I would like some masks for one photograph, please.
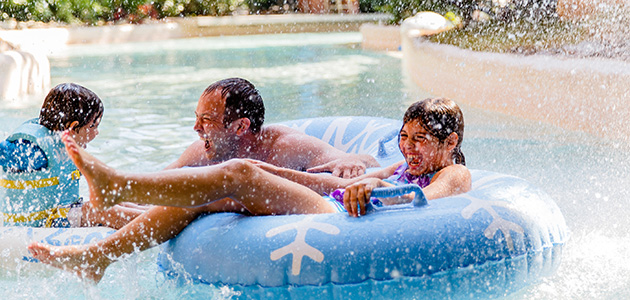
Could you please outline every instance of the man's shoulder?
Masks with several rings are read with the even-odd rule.
[[[287,125],[272,124],[265,127],[265,139],[272,148],[278,149],[282,149],[281,147],[289,146],[293,147],[296,145],[311,147],[315,144],[317,144],[318,139],[314,137],[308,135],[296,129],[286,126]]]
[[[284,125],[276,124],[272,124],[264,127],[264,139],[274,142],[283,142],[288,139],[293,139],[303,137],[307,135],[297,130]]]
[[[280,134],[295,133],[300,133],[298,130],[282,124],[268,124],[270,125],[266,125],[263,127],[266,132],[271,132]]]

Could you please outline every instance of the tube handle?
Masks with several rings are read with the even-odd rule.
[[[417,207],[427,205],[428,202],[422,190],[418,185],[414,184],[406,184],[392,187],[388,187],[376,188],[372,190],[371,196],[376,198],[381,197],[385,198],[390,197],[401,196],[413,192],[416,194],[412,202],[413,206]]]

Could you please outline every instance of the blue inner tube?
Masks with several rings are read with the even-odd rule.
[[[562,248],[568,237],[568,230],[559,208],[547,194],[520,178],[481,170],[471,170],[473,186],[469,193],[430,201],[428,205],[405,204],[376,209],[361,218],[352,218],[344,214],[262,216],[254,217],[231,213],[217,213],[200,217],[175,238],[164,244],[159,259],[160,268],[168,275],[179,280],[229,286],[246,299],[274,299],[421,298],[465,298],[503,296],[536,282],[542,277],[552,274],[560,263]],[[342,117],[299,120],[287,124],[326,141],[349,152],[373,154],[384,165],[401,159],[397,145],[397,136],[401,123],[395,120],[363,117]]]

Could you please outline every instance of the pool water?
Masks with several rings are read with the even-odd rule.
[[[400,59],[384,53],[360,50],[360,33],[327,33],[205,38],[146,43],[73,46],[50,55],[53,86],[62,82],[75,82],[90,88],[104,100],[105,110],[98,137],[88,146],[89,151],[114,167],[125,170],[157,171],[176,159],[197,136],[192,129],[197,99],[205,88],[214,81],[229,77],[243,77],[255,83],[265,101],[268,123],[298,118],[339,115],[364,115],[399,118],[412,101],[433,95],[414,87],[402,73]],[[630,160],[624,147],[594,136],[474,108],[460,102],[466,119],[466,131],[463,148],[469,168],[490,170],[520,176],[541,187],[555,199],[564,214],[572,234],[563,256],[563,262],[556,274],[507,298],[512,299],[613,299],[623,297],[630,292],[630,234],[626,208],[630,194]],[[191,284],[175,285],[157,272],[156,258],[159,249],[134,254],[111,266],[98,286],[85,285],[72,275],[54,270],[35,273],[22,270],[0,274],[0,288],[7,299],[47,297],[53,299],[174,299],[222,299],[231,297],[231,290]],[[0,138],[5,136],[27,118],[36,116],[44,95],[37,95],[18,101],[0,104]],[[84,183],[81,192],[87,194]]]

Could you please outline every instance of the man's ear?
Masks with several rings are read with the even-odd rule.
[[[243,135],[244,134],[248,131],[251,124],[251,121],[247,118],[241,118],[235,121],[235,122],[237,126],[236,134],[239,136]]]

